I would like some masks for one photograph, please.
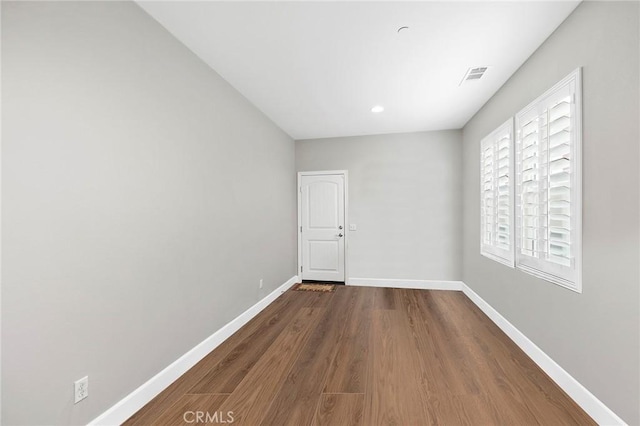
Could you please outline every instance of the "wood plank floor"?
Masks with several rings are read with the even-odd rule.
[[[585,425],[596,424],[579,407],[461,292],[337,286],[335,293],[288,291],[127,421],[125,425],[182,425],[228,423],[243,425],[428,425]]]

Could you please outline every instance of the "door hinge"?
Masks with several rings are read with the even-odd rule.
[[[300,228],[300,232],[302,233],[302,226],[298,227]]]
[[[300,271],[302,274],[303,270],[303,266],[300,267]]]

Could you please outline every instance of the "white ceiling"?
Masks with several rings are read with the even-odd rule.
[[[138,2],[140,6],[214,69],[293,138],[298,139],[461,128],[574,9],[580,1],[452,2],[193,2],[176,1]],[[469,67],[488,66],[489,70],[481,80],[458,85]],[[373,105],[383,105],[386,111],[376,114],[370,112]],[[396,32],[400,26],[409,26],[408,31]]]

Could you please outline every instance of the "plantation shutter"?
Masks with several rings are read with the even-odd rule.
[[[571,165],[572,159],[570,143],[571,139],[571,94],[563,97],[545,111],[545,119],[548,123],[547,128],[548,136],[547,151],[548,161],[547,175],[549,188],[546,208],[548,216],[548,225],[546,232],[548,247],[548,259],[552,262],[570,267],[574,259],[571,254],[571,215],[572,169]]]
[[[516,115],[516,207],[517,239],[516,261],[519,268],[561,285],[580,291],[579,274],[580,269],[581,219],[580,193],[581,189],[580,138],[580,108],[579,97],[580,75],[577,70]]]
[[[494,239],[495,223],[495,219],[494,210],[495,202],[494,198],[495,194],[494,152],[493,145],[489,144],[488,146],[482,146],[481,180],[482,184],[482,202],[481,206],[482,212],[483,244],[490,245]]]
[[[481,254],[510,266],[514,265],[513,236],[513,167],[512,163],[513,141],[513,123],[510,119],[482,140],[481,147]]]
[[[509,251],[511,250],[511,238],[512,228],[510,223],[512,214],[511,188],[512,172],[511,160],[512,130],[511,121],[509,127],[499,134],[497,143],[495,144],[497,153],[497,169],[496,173],[497,179],[497,239],[496,243],[499,248]]]

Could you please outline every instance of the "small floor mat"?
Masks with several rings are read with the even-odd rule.
[[[335,284],[317,284],[303,283],[299,283],[294,285],[293,290],[296,291],[302,291],[325,292],[331,292],[335,291]]]

